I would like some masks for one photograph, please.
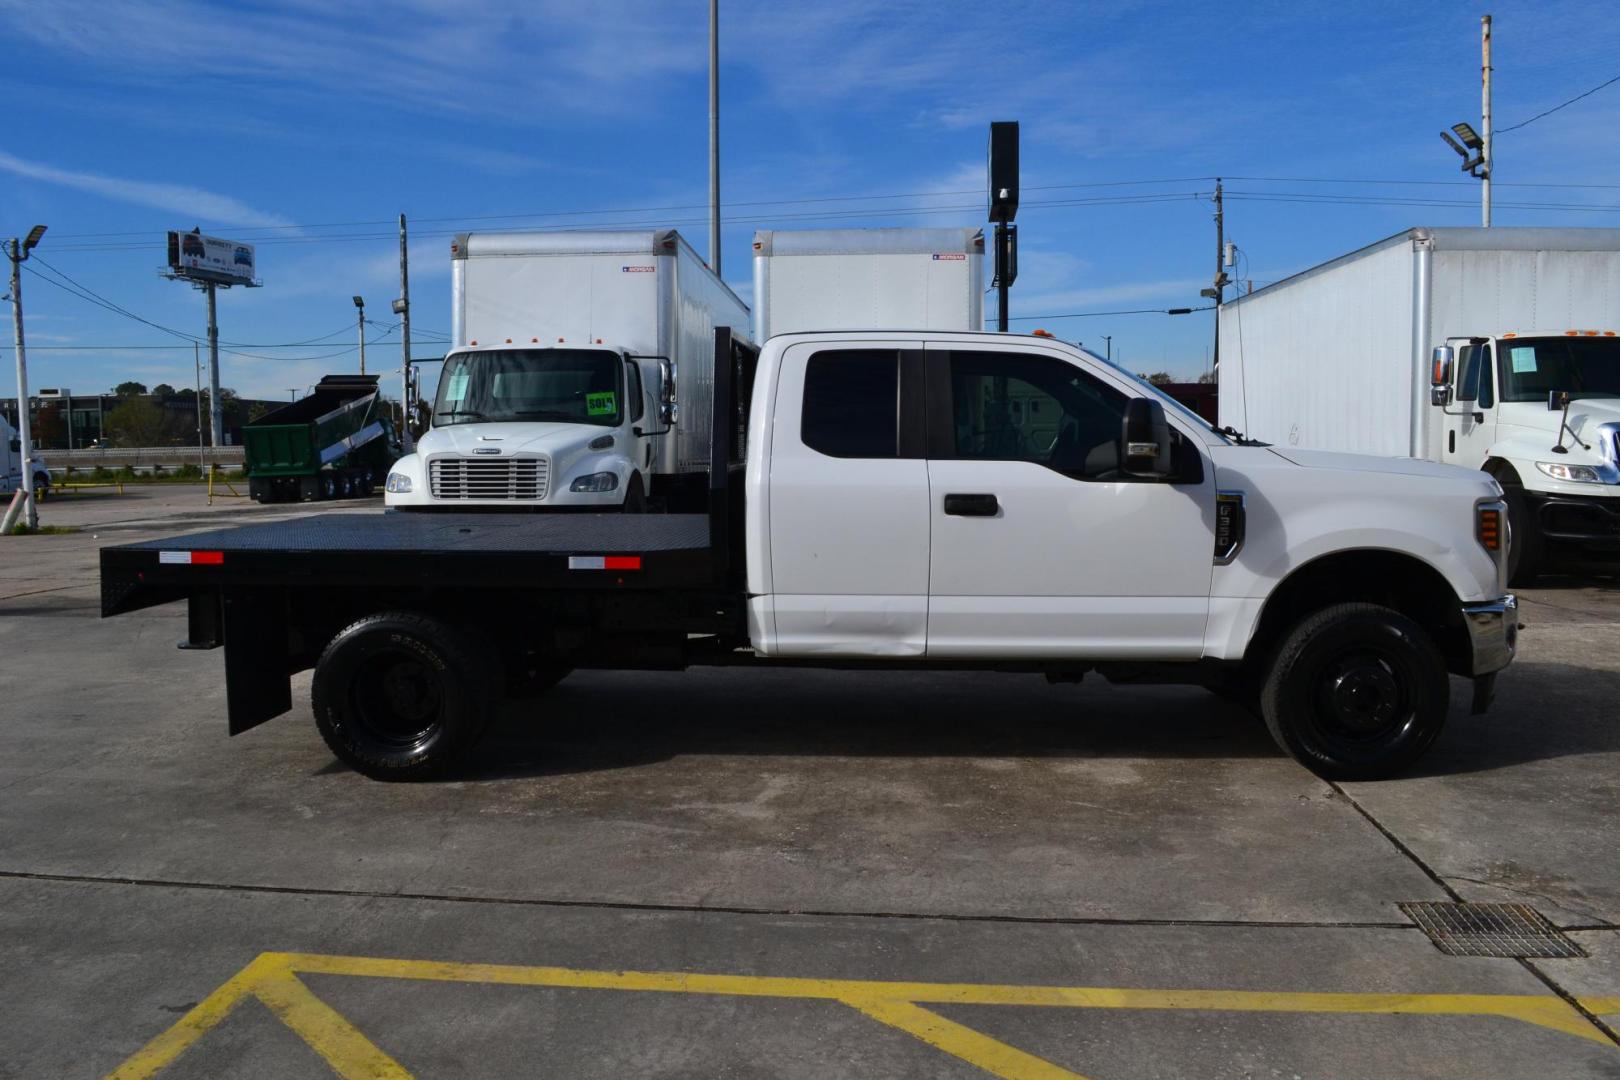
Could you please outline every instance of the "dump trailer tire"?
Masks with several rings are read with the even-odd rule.
[[[1449,703],[1449,681],[1445,663],[1430,636],[1406,615],[1371,603],[1346,603],[1328,607],[1307,617],[1283,640],[1262,687],[1260,704],[1269,731],[1282,749],[1312,771],[1327,779],[1367,780],[1385,778],[1405,770],[1431,746],[1445,724]]]
[[[367,616],[344,629],[326,647],[315,669],[311,695],[317,728],[336,757],[370,779],[415,780],[441,773],[479,741],[488,725],[492,705],[488,691],[497,680],[468,638],[438,620],[412,613],[392,612]]]

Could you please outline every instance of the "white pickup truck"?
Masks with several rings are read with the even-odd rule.
[[[102,549],[104,615],[188,597],[191,648],[225,645],[230,730],[238,733],[291,708],[289,673],[313,666],[314,719],[336,756],[374,778],[409,778],[440,770],[479,739],[499,698],[536,694],[577,668],[682,668],[701,665],[965,668],[1205,685],[1260,712],[1282,749],[1326,777],[1382,777],[1412,764],[1434,741],[1447,717],[1451,674],[1473,680],[1475,711],[1489,705],[1494,676],[1515,654],[1516,602],[1504,589],[1508,528],[1501,488],[1488,475],[1440,464],[1271,448],[1218,432],[1135,378],[1052,338],[973,333],[838,332],[776,336],[759,351],[715,331],[715,417],[706,515],[327,515],[286,527],[259,525]]]

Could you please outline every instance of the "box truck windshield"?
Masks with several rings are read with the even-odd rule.
[[[1620,397],[1620,338],[1547,337],[1543,338],[1502,339],[1500,365],[1504,400],[1512,402],[1546,401],[1549,391],[1567,391],[1577,398]]]
[[[620,423],[624,388],[623,362],[616,353],[604,350],[547,349],[539,350],[498,350],[453,354],[446,360],[434,407],[435,425],[484,422],[551,421],[615,427]]]

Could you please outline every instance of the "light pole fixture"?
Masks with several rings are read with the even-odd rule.
[[[17,430],[21,454],[21,481],[25,494],[21,509],[24,523],[30,530],[38,526],[37,508],[34,498],[32,437],[29,420],[29,400],[26,375],[26,358],[20,268],[48,229],[46,225],[35,225],[23,240],[12,239],[7,246],[7,254],[11,263],[10,292],[13,314],[17,393]],[[4,523],[9,528],[12,522],[8,520]]]

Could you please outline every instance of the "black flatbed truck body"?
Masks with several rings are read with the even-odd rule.
[[[188,600],[188,635],[181,648],[225,650],[229,730],[237,734],[291,709],[290,674],[314,666],[326,641],[354,619],[381,609],[428,610],[461,621],[494,649],[517,636],[537,648],[563,653],[573,666],[685,667],[693,638],[719,652],[746,645],[740,531],[742,447],[757,349],[716,329],[715,418],[707,514],[532,513],[424,513],[334,514],[234,527],[103,548],[100,552],[102,615],[108,617],[183,599]]]

